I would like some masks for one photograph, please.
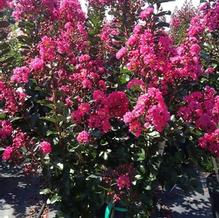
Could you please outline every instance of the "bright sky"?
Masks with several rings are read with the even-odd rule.
[[[175,1],[164,3],[162,5],[164,9],[165,10],[169,10],[173,12],[176,7],[179,9],[181,8],[186,0],[175,0]],[[193,6],[197,7],[200,3],[200,0],[191,0],[191,1],[193,5]],[[188,0],[187,0],[188,2],[190,1]]]
[[[178,9],[182,7],[182,6],[186,0],[176,0],[171,2],[165,3],[162,4],[162,5],[164,9],[165,10],[169,10],[173,12],[176,7],[178,8]],[[191,0],[194,6],[198,6],[200,4],[200,0]],[[86,8],[85,4],[86,0],[78,0],[81,2],[83,10],[87,11],[86,10]]]
[[[164,3],[162,5],[163,9],[166,10],[170,10],[172,13],[176,8],[180,9],[182,7],[186,0],[175,0],[175,1]],[[191,1],[194,7],[195,7],[199,6],[200,2],[200,0],[191,0]],[[168,23],[170,19],[170,16],[168,16],[167,19]],[[187,0],[188,3],[190,0]]]

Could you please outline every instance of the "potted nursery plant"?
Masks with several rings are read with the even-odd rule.
[[[22,166],[25,173],[36,173],[41,172],[46,179],[44,192],[48,197],[47,203],[55,203],[60,211],[60,217],[71,218],[94,218],[97,211],[101,214],[98,218],[150,217],[159,203],[156,197],[157,186],[165,187],[169,183],[176,184],[185,172],[185,165],[200,158],[195,149],[196,142],[190,132],[192,124],[209,133],[199,142],[202,148],[214,146],[218,133],[214,132],[218,118],[217,113],[217,94],[216,79],[210,80],[216,67],[205,70],[201,56],[201,46],[206,43],[204,34],[208,31],[215,33],[218,28],[218,4],[211,4],[192,20],[185,32],[185,38],[174,43],[172,37],[167,29],[169,25],[164,18],[171,13],[162,9],[161,4],[172,0],[87,0],[87,13],[83,12],[79,0],[22,0],[10,1],[2,0],[0,4],[0,45],[2,49],[0,61],[0,142],[2,159]],[[206,52],[211,56],[211,52]]]

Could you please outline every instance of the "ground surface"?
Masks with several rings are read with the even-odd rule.
[[[39,178],[31,176],[25,177],[20,173],[19,169],[15,169],[12,171],[5,166],[0,163],[0,218],[35,218],[38,211],[39,211],[40,205],[42,205],[42,200],[38,194],[40,187],[40,183]],[[181,190],[176,188],[170,192],[166,192],[162,194],[163,201],[172,209],[172,213],[169,218],[212,218],[211,207],[209,199],[208,191],[205,184],[205,179],[203,176],[201,180],[202,181],[201,185],[202,187],[200,192],[197,192],[186,194]],[[54,218],[54,212],[50,212],[49,218]]]

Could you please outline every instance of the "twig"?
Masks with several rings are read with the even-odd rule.
[[[41,208],[38,214],[37,213],[37,218],[41,218],[42,215],[46,206],[46,203],[44,203]]]

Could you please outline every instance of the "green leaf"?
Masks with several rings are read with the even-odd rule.
[[[57,202],[61,201],[61,197],[57,194],[56,193],[53,197],[52,195],[52,198],[47,200],[47,204],[53,204]]]
[[[40,190],[39,194],[40,192],[40,195],[46,195],[51,193],[51,190],[49,188],[45,188],[45,189]]]
[[[23,35],[19,36],[17,38],[20,42],[31,45],[32,43],[32,41],[30,37]]]
[[[39,100],[36,102],[43,106],[45,106],[51,109],[54,109],[54,106],[51,101],[45,99],[43,100]]]
[[[120,73],[123,74],[132,75],[132,72],[127,69],[128,68],[122,67],[120,69]]]
[[[55,131],[48,130],[46,134],[47,137],[48,135],[48,137],[53,135],[54,136],[59,134]]]
[[[171,11],[163,11],[157,14],[155,15],[158,16],[171,15]]]
[[[138,159],[136,160],[141,161],[145,160],[146,156],[145,155],[145,150],[143,149],[141,149],[141,152],[136,155],[138,155]]]
[[[125,84],[130,81],[130,76],[126,74],[122,74],[119,78],[120,85],[121,83],[122,85]]]
[[[11,120],[12,123],[23,119],[22,117],[16,117]]]
[[[2,147],[0,147],[0,152],[4,151],[5,149]]]
[[[171,25],[169,23],[165,22],[159,22],[156,26],[156,28],[169,27]]]
[[[56,119],[54,117],[50,117],[46,116],[48,117],[43,117],[40,119],[54,123],[56,123]]]
[[[6,114],[0,113],[0,120],[2,120],[6,118]]]

